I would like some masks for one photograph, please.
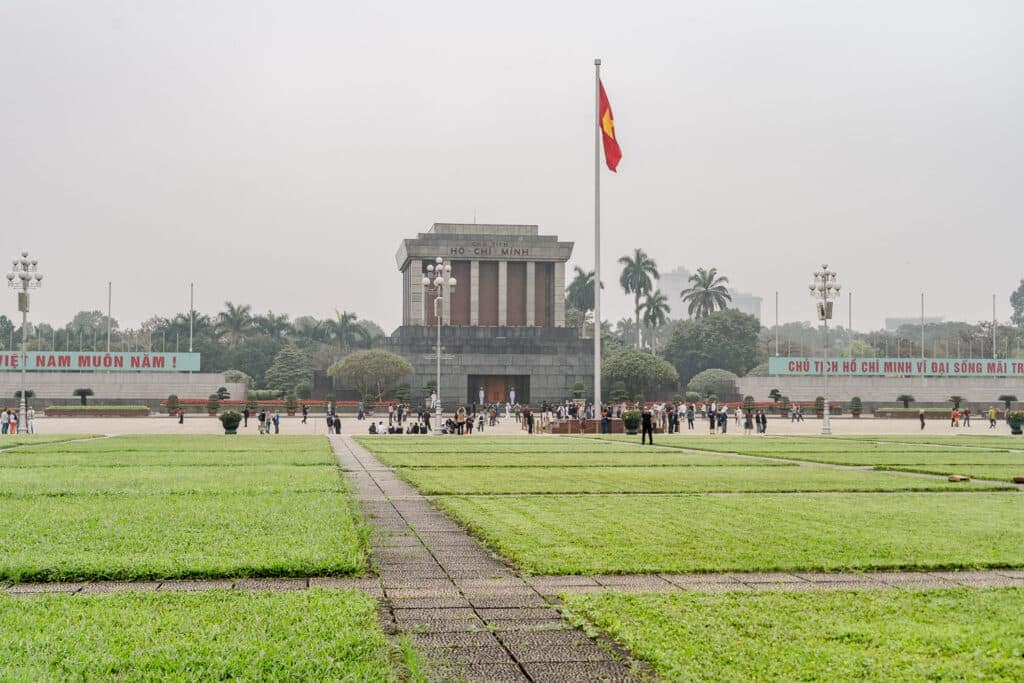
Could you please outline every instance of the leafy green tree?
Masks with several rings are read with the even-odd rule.
[[[668,314],[671,310],[666,296],[659,290],[656,290],[652,293],[648,293],[642,305],[643,313],[643,321],[644,325],[654,330],[659,327],[666,325],[668,321]],[[656,335],[652,333],[650,336],[651,345],[653,349],[656,341]]]
[[[687,390],[707,397],[714,396],[719,397],[723,400],[735,400],[739,395],[736,384],[737,375],[727,370],[716,368],[712,368],[703,371],[691,378],[687,385]]]
[[[81,405],[86,406],[88,397],[94,395],[94,391],[90,388],[76,388],[72,393],[72,395],[80,398]]]
[[[948,399],[953,405],[953,409],[959,409],[961,404],[966,399],[962,396],[958,395],[951,395]]]
[[[322,322],[311,316],[300,316],[293,321],[291,335],[298,341],[309,344],[325,341],[325,328]]]
[[[1017,401],[1018,399],[1016,395],[1009,394],[1005,394],[999,396],[997,400],[1003,402],[1007,411],[1010,409],[1012,403]]]
[[[680,292],[681,299],[689,304],[688,312],[691,317],[704,318],[713,313],[718,309],[726,309],[731,297],[726,286],[729,281],[727,277],[719,276],[716,268],[707,269],[698,268],[696,273],[689,278],[693,286]]]
[[[602,379],[614,385],[619,382],[623,383],[628,394],[632,396],[653,394],[658,387],[673,385],[678,381],[678,375],[674,367],[663,359],[654,355],[634,350],[624,350],[603,362],[602,367]]]
[[[265,374],[271,365],[278,352],[286,345],[282,342],[265,335],[259,335],[251,337],[244,338],[234,350],[226,350],[222,361],[225,367],[232,367],[242,371],[252,377],[256,386],[260,387],[264,385]]]
[[[248,389],[253,387],[253,378],[246,373],[239,370],[229,369],[224,374],[225,382],[232,383],[244,383]]]
[[[1015,325],[1024,326],[1024,279],[1021,279],[1020,284],[1016,290],[1010,295],[1010,301],[1013,313],[1012,312],[1011,320]]]
[[[653,281],[659,278],[656,262],[652,259],[641,249],[635,249],[633,257],[627,256],[619,257],[618,262],[623,268],[620,278],[620,285],[625,293],[634,295],[634,305],[636,332],[636,349],[640,350],[640,332],[641,298],[651,292],[653,288]]]
[[[225,301],[225,310],[219,313],[217,317],[217,329],[227,340],[229,348],[233,349],[237,347],[242,340],[253,328],[252,308],[249,304],[236,305],[229,301]]]
[[[908,409],[910,403],[916,400],[914,396],[909,394],[900,394],[896,400],[903,403],[903,409]]]
[[[312,361],[308,353],[294,345],[284,346],[275,356],[272,365],[267,369],[264,379],[264,386],[279,392],[291,392],[299,382],[310,380],[312,373]]]
[[[778,403],[782,398],[781,391],[777,388],[772,388],[769,393],[769,397],[774,403]]]
[[[383,401],[390,388],[399,380],[413,373],[413,367],[404,357],[384,350],[365,350],[354,352],[331,365],[328,371],[329,375],[356,389],[364,401]]]
[[[854,358],[874,357],[876,354],[874,347],[865,341],[858,339],[853,339],[847,346],[845,350],[844,355]]]
[[[710,368],[722,368],[741,376],[755,366],[763,357],[758,341],[760,324],[755,317],[733,309],[726,309],[703,318],[681,321],[674,324],[668,340],[662,350],[663,356],[675,366],[684,384],[697,373]]]

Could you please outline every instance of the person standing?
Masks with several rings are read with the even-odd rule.
[[[1,413],[0,411],[0,433],[7,434],[9,425],[8,421],[9,417],[9,409],[5,407]]]
[[[990,429],[994,429],[996,426],[997,416],[997,412],[995,408],[990,406],[988,411],[989,427]]]
[[[971,411],[969,407],[964,409],[962,413],[963,421],[963,427],[970,427],[970,419]]]
[[[280,415],[279,413],[275,413],[273,417],[274,434],[279,434]]]
[[[35,411],[30,405],[27,410],[27,420],[26,425],[28,434],[35,434],[34,421],[35,423]]]
[[[722,434],[726,434],[729,422],[728,417],[727,408],[723,407],[720,412],[718,416],[718,423]]]
[[[335,434],[341,434],[341,419],[337,414],[333,414],[333,423]]]
[[[919,412],[920,429],[924,431],[925,425],[925,413],[923,409],[922,408]]]
[[[644,405],[641,415],[641,423],[642,433],[641,444],[644,445],[647,441],[651,445],[653,445],[653,429],[654,417],[650,408]]]
[[[301,423],[306,425],[308,416],[308,407],[306,404],[302,404],[302,418]]]
[[[242,411],[243,419],[243,427],[247,427],[248,420],[250,415],[250,410],[247,404]]]
[[[12,410],[9,417],[10,425],[8,433],[13,435],[17,434],[18,428],[19,415],[16,410]]]
[[[179,407],[178,412],[178,423],[183,426],[184,420],[184,416],[185,414],[183,408]]]
[[[753,411],[749,410],[744,412],[744,422],[743,426],[745,435],[750,435],[753,431]]]
[[[694,430],[695,426],[695,410],[694,405],[691,403],[687,405],[686,412],[686,417],[688,426],[688,430]]]

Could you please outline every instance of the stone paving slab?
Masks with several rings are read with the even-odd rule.
[[[168,592],[172,591],[183,592],[194,592],[214,590],[226,590],[234,588],[234,581],[229,579],[218,579],[214,580],[170,580],[161,582],[158,590],[162,592]]]
[[[127,591],[150,592],[155,591],[161,586],[160,582],[153,581],[142,582],[105,581],[103,582],[87,583],[82,588],[81,593],[86,594],[108,594]]]

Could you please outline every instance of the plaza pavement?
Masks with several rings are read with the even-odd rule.
[[[179,425],[176,418],[161,416],[134,418],[36,418],[36,434],[101,434],[114,435],[137,434],[222,434],[223,430],[218,418],[201,415],[187,415],[184,424]],[[971,427],[951,428],[947,420],[929,420],[923,433],[916,419],[886,419],[841,417],[830,420],[834,435],[981,435],[985,434],[1008,435],[1010,430],[1003,421],[994,429],[990,429],[984,420],[975,420]],[[769,418],[768,435],[816,435],[821,433],[821,420],[807,418],[802,422],[792,422],[784,418]],[[280,434],[327,434],[326,422],[322,414],[310,415],[306,425],[301,423],[301,417],[281,417]],[[528,435],[513,418],[502,420],[496,427],[484,429],[483,436]],[[342,419],[342,433],[347,435],[368,434],[369,423],[345,415]],[[683,436],[708,436],[707,422],[698,422],[694,430],[684,429],[679,433]],[[239,428],[239,434],[257,434],[256,419],[250,418],[248,429]],[[742,428],[730,419],[728,435],[742,435]],[[1024,449],[1024,437],[1020,441]],[[476,431],[472,436],[481,435]]]

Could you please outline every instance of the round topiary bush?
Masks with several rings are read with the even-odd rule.
[[[242,415],[236,411],[230,410],[222,413],[219,417],[226,434],[237,434],[237,429],[242,420]]]
[[[713,394],[724,401],[733,401],[738,400],[739,396],[736,384],[737,375],[727,370],[712,368],[699,373],[690,380],[687,386],[687,390],[705,396]]]
[[[635,435],[636,434],[641,422],[641,414],[639,410],[627,410],[622,413],[623,424],[627,434]]]

